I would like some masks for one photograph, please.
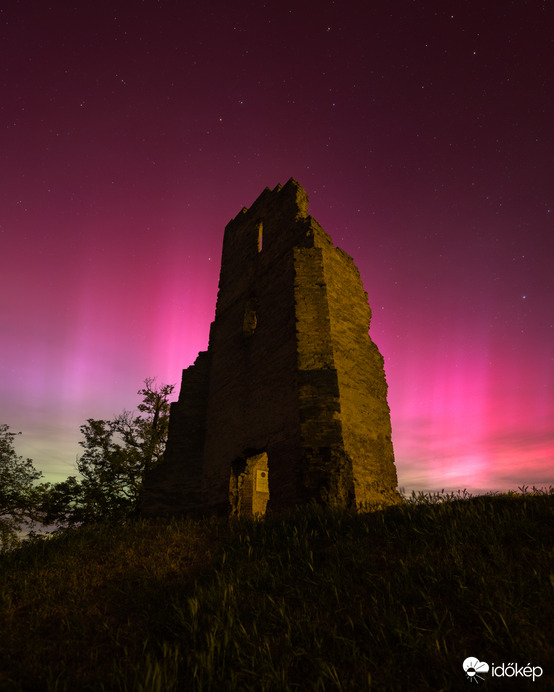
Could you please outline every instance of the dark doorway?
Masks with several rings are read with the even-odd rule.
[[[232,463],[229,489],[230,511],[231,516],[239,516],[260,517],[265,515],[267,503],[269,499],[268,464],[268,457],[266,451],[252,456],[246,456],[238,459]]]

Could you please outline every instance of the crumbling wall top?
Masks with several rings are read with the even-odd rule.
[[[308,218],[308,195],[301,185],[292,176],[285,185],[278,184],[272,191],[268,186],[264,190],[250,207],[244,207],[235,218],[228,223],[226,230],[238,223],[243,224],[250,216],[253,220],[262,215],[270,214],[273,209],[278,210],[280,216],[285,218],[288,216],[293,220]]]

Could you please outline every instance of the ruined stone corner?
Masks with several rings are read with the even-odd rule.
[[[405,499],[397,488],[383,488],[375,488],[368,499],[357,501],[356,506],[357,511],[365,513],[368,512],[380,511],[389,507],[402,505],[405,503]]]

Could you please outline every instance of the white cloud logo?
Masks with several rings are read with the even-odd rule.
[[[519,677],[532,678],[533,682],[544,674],[542,666],[532,666],[530,662],[525,665],[521,665],[517,663],[504,663],[497,665],[494,663],[489,664],[474,657],[469,657],[464,660],[462,665],[468,680],[472,683],[478,684],[485,678],[480,674],[491,673],[492,677]]]
[[[489,667],[488,663],[479,661],[476,657],[469,657],[464,660],[462,665],[467,677],[470,681],[478,684],[479,680],[485,680],[479,673],[489,673]]]

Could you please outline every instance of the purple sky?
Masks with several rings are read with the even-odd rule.
[[[181,372],[207,344],[209,325],[214,315],[223,232],[226,223],[268,187],[295,177],[309,193],[311,213],[358,265],[374,313],[370,333],[385,357],[399,484],[406,489],[454,489],[493,490],[554,483],[554,102],[552,76],[554,4],[549,2],[460,3],[356,0],[275,2],[97,0],[93,2],[11,3],[0,11],[1,52],[0,71],[0,421],[23,433],[16,445],[53,482],[74,473],[81,425],[88,418],[108,418],[139,403],[136,394],[146,376],[178,384]]]

